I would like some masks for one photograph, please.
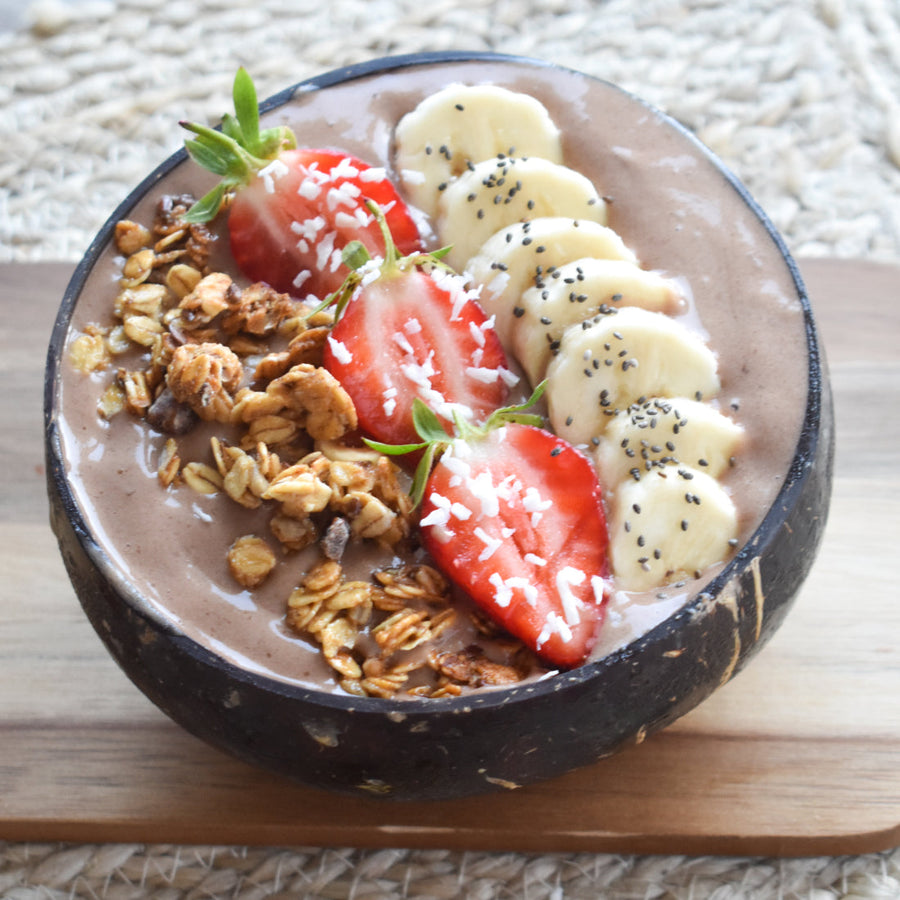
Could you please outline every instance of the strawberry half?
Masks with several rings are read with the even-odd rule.
[[[413,419],[413,404],[418,397],[447,424],[455,419],[478,424],[506,402],[510,386],[518,380],[508,369],[506,356],[491,322],[478,302],[465,290],[462,278],[443,267],[435,254],[400,255],[392,240],[387,220],[378,217],[385,230],[386,255],[383,262],[369,260],[365,252],[356,263],[359,267],[338,299],[338,317],[324,349],[324,364],[353,399],[361,431],[375,440],[392,444],[406,444],[420,440]]]
[[[385,253],[382,232],[366,204],[371,200],[383,210],[397,245],[408,254],[423,246],[416,223],[384,170],[337,150],[297,148],[294,133],[286,126],[260,130],[257,95],[251,78],[242,67],[236,74],[233,91],[235,114],[223,117],[222,132],[192,123],[180,123],[198,137],[184,143],[194,161],[223,178],[219,184],[191,208],[184,218],[190,222],[210,221],[229,200],[228,230],[231,252],[241,272],[252,281],[265,281],[280,292],[323,298],[340,287],[348,273],[341,254],[350,241],[360,241],[373,256]]]
[[[568,669],[586,661],[604,618],[609,571],[607,555],[608,535],[600,485],[590,461],[568,442],[528,422],[536,419],[499,410],[482,429],[460,428],[461,437],[449,438],[431,412],[417,405],[417,426],[425,441],[417,446],[429,449],[418,470],[413,496],[422,500],[420,527],[423,544],[439,568],[493,620],[532,649],[547,664]],[[426,475],[436,453],[442,454]]]

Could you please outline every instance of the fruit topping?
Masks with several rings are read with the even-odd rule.
[[[347,273],[341,253],[349,241],[361,241],[374,256],[384,254],[381,231],[365,202],[374,202],[383,210],[397,245],[407,253],[421,248],[421,239],[413,218],[383,168],[370,165],[342,151],[298,147],[296,137],[286,125],[260,130],[257,97],[251,78],[244,69],[238,69],[233,88],[235,114],[224,116],[221,132],[192,122],[181,125],[197,136],[184,142],[189,154],[200,165],[221,177],[221,181],[186,213],[185,222],[210,221],[225,204],[228,208],[228,228],[232,255],[241,272],[252,280],[264,281],[280,291],[303,297],[311,294],[320,298],[339,288]]]

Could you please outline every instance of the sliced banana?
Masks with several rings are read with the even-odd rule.
[[[742,427],[708,403],[684,397],[670,398],[657,397],[624,409],[609,421],[599,445],[592,455],[603,485],[612,487],[656,469],[686,466],[699,470],[713,478],[717,478],[730,467],[744,435]]]
[[[429,216],[435,217],[441,187],[466,170],[469,164],[496,157],[500,154],[538,157],[562,163],[561,135],[545,107],[536,98],[494,85],[468,85],[452,84],[427,97],[399,121],[395,133],[395,166],[404,189],[411,202]]]
[[[637,265],[637,258],[614,230],[595,222],[562,217],[539,217],[528,222],[511,225],[490,236],[465,266],[465,271],[475,285],[481,285],[480,302],[488,313],[495,317],[495,325],[504,347],[510,345],[512,320],[522,314],[521,297],[527,289],[544,284],[546,275],[554,268],[585,257],[623,260]]]
[[[558,216],[606,224],[606,206],[592,182],[582,174],[564,165],[537,157],[513,158],[504,156],[478,162],[448,184],[439,196],[436,229],[441,243],[452,247],[446,258],[451,266],[458,268],[466,263],[493,234],[512,224],[537,218]]]
[[[694,576],[711,565],[724,561],[729,557],[738,532],[737,512],[731,498],[718,481],[705,473],[688,467],[673,469],[656,469],[637,480],[626,481],[614,491],[610,506],[610,559],[617,585],[624,590],[642,591]]]
[[[715,355],[697,334],[679,321],[664,314],[635,307],[629,307],[570,327],[561,340],[559,351],[548,365],[546,395],[551,426],[559,435],[574,444],[586,444],[598,438],[618,411],[650,397],[689,397],[700,398],[717,394],[720,386]]]
[[[571,325],[585,320],[607,310],[635,306],[672,315],[685,304],[685,299],[676,282],[624,260],[584,258],[559,266],[543,277],[542,283],[525,291],[521,298],[522,315],[514,322],[511,334],[511,349],[533,386],[541,380],[565,330]]]

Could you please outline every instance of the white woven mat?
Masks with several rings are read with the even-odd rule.
[[[179,145],[178,119],[213,120],[229,107],[232,76],[238,64],[248,65],[262,97],[326,69],[389,54],[442,49],[485,50],[537,56],[610,79],[667,111],[699,134],[749,186],[796,253],[900,260],[900,2],[896,0],[608,0],[197,0],[84,0],[66,5],[57,0],[42,0],[25,11],[31,28],[0,35],[0,261],[77,260],[97,229],[134,184]],[[439,898],[781,898],[895,900],[900,897],[900,850],[855,857],[788,860],[475,853],[121,845],[0,844],[0,897],[204,898],[208,897]]]

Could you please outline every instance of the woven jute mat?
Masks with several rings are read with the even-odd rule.
[[[641,0],[429,0],[83,0],[42,0],[25,10],[26,28],[0,35],[0,261],[78,260],[102,222],[138,181],[179,145],[178,120],[214,121],[228,108],[235,67],[248,65],[262,97],[324,70],[385,55],[430,50],[487,50],[540,57],[611,80],[668,112],[698,134],[742,179],[798,254],[900,260],[900,3],[896,0]],[[332,898],[811,898],[900,898],[900,851],[850,857],[780,860],[701,857],[624,857],[604,854],[538,855],[439,851],[0,843],[0,897],[239,898],[294,896]]]

